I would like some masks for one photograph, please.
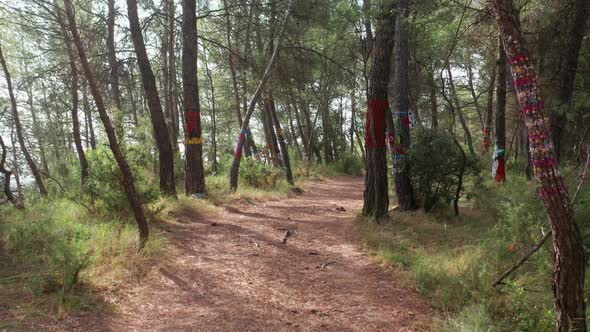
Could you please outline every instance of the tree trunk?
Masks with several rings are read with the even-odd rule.
[[[268,137],[268,147],[270,154],[273,166],[278,167],[282,166],[282,161],[279,155],[279,150],[277,141],[277,137],[273,123],[273,119],[272,114],[274,106],[274,102],[272,97],[272,93],[268,91],[268,96],[263,96],[263,104],[264,118],[266,122],[266,129]]]
[[[379,50],[374,56],[372,69],[370,75],[368,107],[366,117],[365,134],[366,156],[366,170],[363,215],[378,218],[386,216],[389,205],[387,162],[385,142],[386,118],[386,113],[390,111],[388,101],[388,88],[391,66],[391,59],[393,51],[396,16],[393,12],[394,1],[384,0],[381,6],[378,27],[375,38],[374,49]]]
[[[434,67],[431,74],[431,78],[429,81],[429,92],[430,104],[431,126],[434,129],[438,128],[438,112],[437,93],[437,89],[435,77],[435,74]]]
[[[84,81],[82,88],[83,106],[85,114],[85,118],[87,127],[86,138],[90,146],[93,150],[96,149],[96,139],[94,130],[94,126],[92,116],[92,110],[88,99],[87,92],[87,87]]]
[[[303,156],[301,148],[299,144],[297,134],[293,121],[292,111],[290,105],[287,103],[288,118],[290,131],[291,143],[295,145],[297,152],[299,160],[303,160]]]
[[[43,136],[40,125],[37,117],[37,113],[34,105],[33,94],[33,82],[31,82],[28,87],[27,91],[29,108],[30,108],[31,116],[33,124],[33,132],[37,139],[37,142],[39,147],[39,151],[41,159],[41,164],[43,168],[43,173],[49,175],[50,173],[43,140]]]
[[[70,91],[72,104],[71,114],[72,118],[72,126],[74,142],[80,165],[81,174],[81,184],[82,190],[84,190],[84,186],[89,174],[88,168],[89,167],[83,147],[81,138],[78,114],[79,97],[78,96],[78,70],[76,64],[76,60],[74,51],[70,37],[68,33],[67,27],[62,15],[61,12],[57,12],[57,17],[67,51],[70,69],[71,81]]]
[[[455,87],[450,66],[449,64],[446,69],[449,81],[449,86],[451,95],[453,99],[454,106],[450,105],[454,110],[452,111],[457,114],[459,119],[460,124],[463,130],[465,136],[465,140],[469,148],[469,152],[473,155],[475,154],[475,150],[471,133],[464,115]]]
[[[394,112],[396,135],[395,139],[394,166],[395,184],[399,207],[401,211],[407,211],[416,209],[417,205],[410,177],[410,168],[407,159],[407,154],[410,147],[409,93],[409,79],[408,75],[409,67],[409,53],[407,20],[409,16],[409,11],[410,0],[399,0],[398,5],[399,16],[397,15],[395,26],[395,39],[397,47],[397,56],[395,64],[395,114]]]
[[[567,125],[567,118],[566,114],[571,107],[574,86],[578,65],[578,59],[590,10],[590,3],[586,0],[571,0],[567,2],[572,3],[574,20],[571,24],[571,29],[567,33],[565,46],[562,51],[561,67],[559,74],[559,78],[558,97],[563,109],[562,111],[552,110],[550,114],[552,129],[552,136],[555,146],[556,158],[560,160],[561,151],[563,146],[562,142],[566,125]]]
[[[488,152],[491,144],[491,130],[493,115],[493,104],[494,92],[496,73],[496,66],[494,66],[491,71],[490,81],[490,85],[487,94],[487,98],[486,115],[484,127],[483,138],[483,152],[486,153]]]
[[[14,137],[14,126],[11,126],[11,131],[10,135],[12,152],[12,167],[14,172],[15,180],[17,186],[17,190],[20,200],[23,201],[23,205],[24,203],[24,197],[20,180],[20,167],[17,161],[17,156],[16,141]]]
[[[111,97],[114,103],[115,111],[110,113],[114,114],[116,131],[121,145],[124,145],[125,141],[124,116],[121,100],[121,95],[119,85],[119,64],[116,56],[115,41],[115,25],[116,13],[115,0],[108,0],[107,31],[107,39],[106,43],[108,55],[109,69],[109,78]]]
[[[235,106],[237,120],[240,127],[242,126],[242,115],[240,109],[240,100],[236,73],[233,50],[232,46],[231,33],[231,22],[229,14],[229,8],[227,4],[227,0],[223,0],[223,4],[225,8],[226,35],[226,39],[228,51],[228,60],[229,66],[232,82],[233,94]]]
[[[479,101],[479,97],[476,92],[473,80],[473,76],[474,76],[471,62],[471,58],[469,58],[469,63],[467,64],[468,74],[468,84],[472,99],[476,109],[482,130],[483,130],[485,126],[484,121],[482,109],[481,109]]]
[[[506,81],[507,77],[506,60],[506,55],[502,45],[502,40],[499,43],[499,53],[497,63],[497,76],[496,103],[495,130],[496,141],[494,149],[492,175],[497,183],[501,183],[506,181],[505,157],[506,141],[505,122],[506,100]]]
[[[290,162],[288,149],[285,140],[281,126],[277,114],[276,109],[273,104],[271,108],[271,112],[272,120],[277,130],[278,141],[280,145],[283,163],[286,173],[286,177],[289,184],[294,185],[294,181]]]
[[[144,215],[140,200],[136,191],[132,172],[124,156],[118,143],[114,128],[108,115],[104,101],[94,75],[91,69],[83,44],[78,31],[73,12],[71,0],[66,0],[65,4],[69,25],[69,29],[71,33],[87,80],[97,108],[108,138],[111,150],[122,174],[122,183],[135,218],[138,225],[140,242],[142,248],[147,241],[149,236],[149,227]]]
[[[216,116],[215,93],[215,89],[212,75],[209,69],[208,64],[208,60],[206,54],[206,49],[203,52],[203,62],[205,67],[206,75],[209,81],[210,87],[211,99],[210,97],[211,115],[212,126],[211,130],[212,152],[212,164],[213,172],[216,173],[218,172],[217,149],[217,144],[216,135],[217,129]]]
[[[544,203],[551,225],[554,249],[553,289],[557,314],[557,331],[586,331],[585,303],[584,296],[585,262],[581,233],[574,219],[574,213],[564,181],[558,170],[555,148],[552,143],[548,120],[544,112],[544,106],[536,83],[537,76],[528,56],[528,49],[522,34],[518,14],[512,0],[493,0],[494,10],[509,61],[519,102],[529,131],[529,140],[534,168],[534,173],[537,180],[540,196]]]
[[[4,174],[3,189],[4,193],[10,203],[14,205],[14,207],[20,210],[24,210],[24,205],[21,199],[14,196],[11,187],[10,183],[11,181],[12,171],[6,168],[5,163],[6,163],[7,151],[6,145],[5,145],[1,135],[0,136],[0,146],[1,150],[0,159],[0,173]]]
[[[197,75],[197,62],[198,46],[196,8],[196,0],[183,0],[183,8],[182,32],[183,38],[182,64],[184,103],[184,109],[187,126],[186,139],[186,170],[185,189],[187,195],[196,194],[199,196],[206,194],[202,153],[203,145],[198,84]]]
[[[257,102],[267,81],[269,78],[277,59],[281,42],[287,21],[291,13],[291,8],[293,0],[289,0],[284,21],[277,36],[272,55],[259,84],[249,104],[248,109],[244,117],[243,122],[237,144],[236,151],[230,174],[230,186],[233,191],[237,190],[238,186],[238,178],[243,146],[246,140],[246,136],[248,129],[249,121],[255,108]]]
[[[13,90],[11,78],[2,50],[2,49],[0,44],[0,63],[2,66],[7,84],[8,91],[12,109],[13,124],[16,130],[18,141],[22,152],[32,173],[41,196],[46,197],[48,194],[47,190],[43,182],[41,174],[35,162],[31,156],[25,144],[24,135],[19,116],[16,99]]]
[[[160,99],[157,89],[155,79],[146,50],[138,15],[138,11],[137,0],[127,0],[129,23],[137,60],[140,70],[145,94],[148,104],[155,139],[159,155],[159,163],[160,189],[164,195],[176,196],[176,192],[174,180],[174,154]],[[195,43],[194,47],[197,48],[195,39]],[[196,76],[196,67],[194,74]]]
[[[297,129],[303,145],[303,149],[305,153],[305,157],[308,161],[312,158],[309,147],[309,143],[307,139],[308,137],[305,133],[307,132],[306,131],[303,127],[299,110],[298,109],[297,104],[294,98],[292,98],[293,103],[292,104],[296,122],[297,126]]]

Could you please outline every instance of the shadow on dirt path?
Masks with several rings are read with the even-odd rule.
[[[363,178],[340,177],[322,181],[307,183],[304,194],[283,200],[227,207],[214,219],[182,215],[182,225],[172,227],[171,240],[177,248],[178,253],[148,274],[141,284],[125,290],[116,313],[71,318],[70,329],[79,330],[143,331],[147,330],[166,331],[421,331],[427,328],[432,318],[430,306],[410,290],[404,288],[398,283],[394,272],[375,265],[361,248],[353,232],[353,217],[362,206]],[[287,230],[291,234],[284,245],[282,240]]]

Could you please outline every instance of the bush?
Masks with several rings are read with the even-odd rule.
[[[28,205],[26,212],[11,210],[2,211],[4,220],[0,225],[0,243],[8,255],[0,257],[0,275],[1,287],[21,288],[35,295],[50,294],[58,294],[63,305],[68,299],[75,299],[77,286],[82,283],[100,287],[112,287],[132,274],[148,260],[156,256],[163,250],[165,242],[158,232],[152,232],[146,246],[140,251],[136,225],[118,220],[105,220],[97,219],[86,210],[73,202],[65,199],[57,199],[52,201],[45,200],[33,205]]]
[[[459,178],[462,167],[464,166],[463,178],[469,175],[479,174],[480,170],[477,157],[466,154],[464,158],[453,138],[452,134],[434,129],[419,127],[412,133],[412,145],[409,155],[409,159],[411,170],[411,175],[415,190],[423,208],[427,211],[431,210],[438,202],[445,202],[449,204],[455,197],[455,193],[459,182]]]
[[[272,167],[271,165],[265,164],[251,157],[242,158],[240,169],[240,179],[249,186],[261,189],[270,189],[276,187],[282,176],[282,169],[280,170]]]
[[[338,159],[333,163],[329,165],[329,172],[332,173],[345,175],[362,176],[364,168],[364,164],[362,160],[355,155],[347,153],[338,157]]]
[[[99,208],[103,212],[109,214],[118,214],[122,211],[129,211],[129,207],[126,194],[121,184],[122,175],[111,151],[105,147],[98,147],[97,149],[87,151],[87,156],[89,163],[89,176],[86,184],[84,193],[92,205]],[[137,192],[143,204],[147,204],[156,201],[159,197],[159,192],[146,178],[140,168],[136,167],[132,167]],[[136,165],[137,163],[132,161],[138,159],[143,160],[142,156],[131,151],[137,151],[130,149],[127,154],[130,165]]]

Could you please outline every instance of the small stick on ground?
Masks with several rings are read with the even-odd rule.
[[[326,267],[332,264],[333,264],[337,263],[335,261],[332,261],[325,263],[321,265],[321,270],[325,270]]]
[[[286,230],[283,237],[281,242],[282,244],[286,244],[287,242],[288,237],[290,237],[292,235],[290,230]]]

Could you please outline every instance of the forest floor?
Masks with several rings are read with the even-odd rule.
[[[338,177],[304,184],[304,192],[281,200],[261,202],[246,200],[221,208],[218,212],[203,214],[187,208],[168,213],[176,221],[163,227],[168,234],[174,250],[163,262],[152,268],[140,282],[107,296],[108,309],[80,314],[69,315],[63,319],[61,328],[84,331],[96,330],[227,331],[424,331],[430,326],[433,315],[430,305],[413,290],[407,288],[393,269],[378,265],[363,248],[354,230],[354,216],[362,206],[363,178]],[[290,234],[283,244],[286,231]]]

